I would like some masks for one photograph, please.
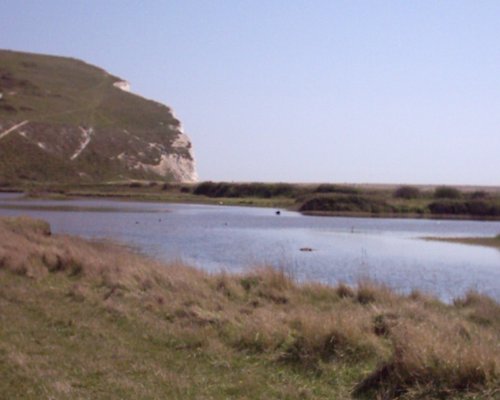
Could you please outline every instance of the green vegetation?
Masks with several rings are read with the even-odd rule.
[[[444,186],[440,186],[435,189],[434,194],[434,198],[439,199],[458,199],[461,197],[461,193],[458,189],[451,187]]]
[[[443,200],[439,201],[436,201],[429,204],[429,209],[433,214],[450,215],[468,215],[482,217],[496,217],[500,216],[500,202],[481,200]]]
[[[365,213],[376,214],[384,212],[387,213],[395,212],[395,209],[389,205],[383,200],[373,196],[359,195],[341,195],[320,196],[313,197],[305,201],[298,210],[306,212],[322,211],[337,212]]]
[[[319,184],[314,191],[314,193],[336,193],[351,194],[355,194],[359,193],[359,189],[356,188],[351,186],[344,185],[324,184]]]
[[[462,193],[458,189],[450,187],[438,187],[433,192],[421,190],[413,186],[401,186],[394,190],[357,187],[345,185],[322,184],[318,185],[296,185],[280,183],[276,184],[254,183],[225,183],[203,182],[193,188],[192,195],[223,199],[273,199],[277,201],[287,199],[293,200],[295,204],[292,208],[307,213],[312,213],[336,215],[385,216],[410,216],[414,217],[425,216],[489,218],[500,218],[500,195],[496,193],[489,193],[482,191],[477,191],[470,193]]]
[[[334,192],[334,191],[317,190],[298,199],[299,203],[298,209],[303,212],[327,215],[383,216],[412,217],[481,218],[496,219],[500,218],[500,194],[496,191],[488,192],[484,191],[462,192],[455,188],[447,187],[438,187],[432,192],[428,190],[423,190],[413,186],[402,186],[393,190],[385,189],[364,188],[357,186],[350,191],[346,190]]]
[[[192,194],[210,197],[240,198],[245,197],[264,198],[268,199],[274,197],[289,197],[293,198],[305,191],[299,187],[300,186],[284,183],[269,184],[263,183],[228,183],[220,182],[216,183],[212,182],[202,182],[195,187]]]
[[[163,152],[170,154],[178,154],[190,161],[189,147],[172,146],[178,136],[180,123],[166,106],[123,91],[113,86],[120,78],[76,59],[0,50],[0,137],[0,182],[20,183],[41,182],[100,182],[118,179],[159,179],[154,170],[140,167],[142,164],[157,165]],[[87,138],[91,140],[77,158],[73,158]],[[177,178],[168,174],[162,177],[168,181]],[[23,125],[9,133],[1,135],[19,124]],[[150,147],[150,143],[159,145]]]
[[[47,185],[32,185],[14,186],[10,185],[3,189],[0,185],[0,190],[11,191],[25,191],[26,196],[33,198],[66,199],[86,197],[97,198],[113,198],[123,200],[154,201],[159,202],[216,204],[248,206],[289,208],[293,207],[295,200],[291,197],[212,197],[192,194],[198,185],[194,184],[165,183],[160,181],[131,181],[131,182],[100,184],[83,184],[75,185],[69,184]]]
[[[40,398],[71,399],[76,398],[265,399],[377,399],[488,399],[497,397],[500,383],[500,304],[474,291],[448,305],[417,291],[405,297],[373,282],[362,281],[356,288],[345,285],[330,288],[316,283],[298,284],[283,271],[266,268],[240,275],[210,274],[179,264],[161,265],[112,243],[96,243],[65,236],[53,236],[47,223],[26,219],[0,219],[0,392],[4,398],[36,399]]]
[[[394,197],[397,198],[410,199],[414,199],[418,198],[422,195],[421,194],[420,190],[416,187],[412,186],[401,186],[394,191]]]
[[[392,187],[356,186],[325,184],[248,183],[204,182],[197,184],[166,183],[161,181],[136,180],[103,184],[42,184],[32,183],[20,185],[0,181],[0,190],[9,191],[17,190],[26,191],[30,197],[46,197],[54,199],[81,197],[112,197],[122,199],[175,202],[257,206],[286,208],[312,214],[327,215],[430,218],[453,218],[500,219],[500,190],[493,188],[486,190],[475,190],[471,189],[459,191],[459,199],[435,199],[435,190],[410,186]]]

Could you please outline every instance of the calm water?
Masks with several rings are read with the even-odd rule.
[[[319,281],[333,284],[340,281],[351,283],[365,277],[381,281],[398,290],[405,292],[416,288],[439,295],[444,301],[459,296],[471,288],[488,294],[500,300],[500,251],[492,248],[426,241],[419,239],[425,236],[493,236],[500,233],[500,222],[391,219],[336,218],[303,216],[297,213],[282,211],[279,217],[270,209],[198,205],[124,202],[105,200],[52,201],[44,200],[19,200],[15,194],[0,194],[0,215],[28,215],[49,220],[55,233],[68,233],[92,238],[107,237],[133,245],[148,254],[167,261],[180,259],[192,265],[212,271],[240,271],[259,264],[270,264],[288,269],[297,279]],[[303,247],[313,248],[313,252],[300,252]]]

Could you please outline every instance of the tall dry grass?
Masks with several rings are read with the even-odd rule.
[[[75,282],[70,295],[81,301],[93,301],[130,318],[141,318],[148,315],[178,340],[178,346],[216,352],[219,357],[230,357],[234,351],[260,356],[271,362],[328,374],[330,365],[339,365],[356,370],[372,369],[352,386],[353,396],[377,398],[474,395],[494,396],[500,383],[500,305],[488,297],[471,292],[449,305],[441,303],[434,298],[415,292],[408,296],[399,295],[380,284],[364,281],[354,288],[343,284],[333,287],[312,283],[299,285],[283,272],[270,268],[261,268],[245,274],[233,275],[224,273],[212,275],[178,263],[162,265],[113,243],[96,243],[72,237],[51,235],[49,226],[42,221],[19,219],[0,219],[0,273],[13,273],[40,280],[52,274],[65,274]]]

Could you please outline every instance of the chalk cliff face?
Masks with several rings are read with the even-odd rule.
[[[161,179],[166,181],[193,182],[197,180],[192,144],[169,107],[131,93],[129,83],[112,75],[101,69],[73,59],[6,51],[0,51],[0,182],[25,180],[46,181],[83,181],[96,182],[135,179]]]

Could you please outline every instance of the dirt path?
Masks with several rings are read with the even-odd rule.
[[[80,127],[79,128],[83,135],[83,139],[79,147],[76,151],[70,158],[72,160],[76,159],[78,157],[91,141],[91,136],[93,133],[93,128],[90,128],[86,130],[84,128]]]
[[[30,121],[26,120],[25,120],[13,126],[0,134],[0,140],[7,136],[7,135],[25,125]]]

